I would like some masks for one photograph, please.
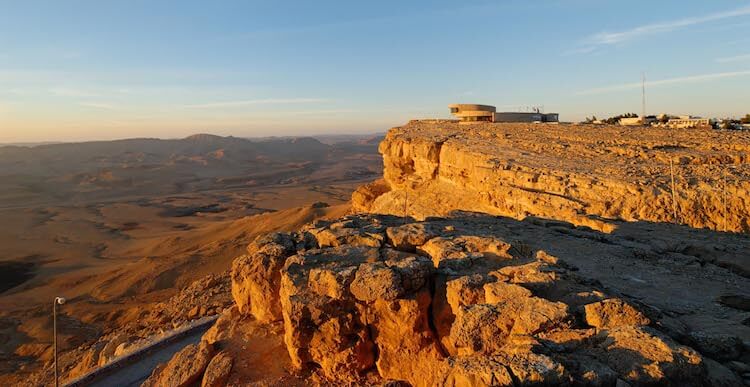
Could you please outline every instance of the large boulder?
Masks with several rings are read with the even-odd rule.
[[[393,227],[389,227],[386,231],[389,243],[395,248],[402,251],[415,252],[418,246],[422,246],[428,241],[441,233],[439,227],[435,225],[424,223],[410,223],[401,226]]]
[[[434,373],[433,368],[443,356],[429,323],[430,318],[432,265],[429,259],[388,249],[349,246],[306,251],[289,258],[282,272],[282,282],[280,293],[285,329],[285,341],[294,365],[301,368],[311,364],[317,366],[328,379],[340,381],[353,381],[364,371],[375,365],[381,377],[415,382]]]
[[[446,295],[447,301],[451,308],[454,314],[457,314],[462,306],[485,303],[485,292],[484,287],[486,283],[492,280],[489,276],[478,274],[459,277],[458,278],[447,282]]]
[[[378,197],[391,190],[390,187],[384,179],[379,179],[359,187],[353,192],[351,201],[352,205],[352,210],[355,212],[366,212],[371,209],[373,201]]]
[[[498,262],[513,259],[513,257],[510,253],[511,245],[503,241],[496,238],[483,236],[455,236],[445,237],[441,236],[432,238],[421,245],[418,249],[421,254],[431,257],[436,268],[458,271],[464,270],[473,264],[476,260],[484,260]]]
[[[231,273],[232,285],[232,295],[240,313],[247,315],[251,314],[260,321],[268,322],[281,320],[281,313],[278,295],[280,284],[280,271],[288,257],[296,252],[294,238],[291,234],[275,233],[255,241],[248,248],[248,254],[240,256],[234,260]]]
[[[316,364],[328,378],[336,380],[355,380],[361,372],[374,365],[374,347],[366,327],[361,320],[356,307],[356,301],[349,289],[360,264],[377,262],[380,257],[378,249],[371,247],[336,247],[303,252],[289,258],[282,272],[280,295],[281,306],[284,322],[284,338],[293,365],[299,368]]]
[[[453,344],[458,350],[458,354],[493,353],[499,350],[506,342],[511,335],[533,335],[543,331],[566,326],[570,317],[567,310],[567,305],[550,301],[536,297],[510,298],[495,304],[476,304],[462,307],[452,327],[450,336]]]
[[[604,329],[613,328],[621,326],[640,326],[647,325],[651,322],[645,315],[621,299],[614,298],[588,304],[584,306],[584,317],[587,324],[593,327]]]
[[[199,344],[190,344],[177,353],[172,358],[165,366],[156,369],[148,379],[144,382],[143,386],[160,386],[183,387],[193,386],[201,381],[205,370],[212,359],[214,354],[214,349],[212,345],[202,340]]]
[[[486,302],[491,304],[508,301],[514,299],[519,299],[530,298],[532,295],[531,291],[521,286],[502,282],[493,282],[485,284],[483,287],[484,293],[484,298]]]
[[[599,335],[599,343],[587,351],[617,372],[620,377],[632,385],[654,385],[668,381],[673,385],[700,385],[705,375],[702,357],[693,349],[679,344],[647,327],[622,326],[602,331]]]
[[[432,263],[424,257],[402,256],[383,262],[384,268],[394,274],[381,276],[385,283],[383,286],[371,285],[362,287],[358,281],[362,269],[373,264],[363,264],[357,274],[357,278],[351,285],[352,292],[359,295],[362,290],[355,292],[355,288],[362,289],[373,289],[372,293],[384,294],[376,298],[356,296],[361,302],[359,306],[360,312],[371,333],[378,350],[377,368],[381,377],[402,380],[406,380],[413,384],[419,381],[429,379],[435,372],[440,360],[443,356],[431,327],[429,309],[431,304],[430,281],[432,273]],[[395,291],[380,291],[380,289],[398,289]],[[374,281],[376,277],[370,277],[368,281]],[[395,278],[396,283],[389,282]]]
[[[467,357],[451,358],[446,361],[446,368],[445,375],[435,384],[441,386],[465,386],[488,387],[514,386],[513,378],[506,365],[491,357],[485,356],[478,355]]]
[[[378,247],[382,246],[385,240],[385,229],[386,225],[379,223],[380,219],[364,216],[351,215],[342,219],[342,220],[326,224],[324,227],[317,227],[309,228],[307,231],[314,236],[320,248],[344,246],[345,245],[355,246]]]
[[[204,373],[202,380],[201,387],[224,387],[228,381],[233,364],[233,359],[227,352],[223,351],[215,355],[208,364]]]

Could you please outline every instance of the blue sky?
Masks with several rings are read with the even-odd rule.
[[[740,116],[750,111],[750,1],[613,1],[609,0],[505,1],[137,1],[0,1],[0,142],[104,139],[134,137],[179,137],[198,132],[245,136],[380,132],[413,118],[448,117],[447,103],[460,102],[493,104],[503,111],[536,104],[561,114],[562,120],[579,120],[594,114],[601,117],[628,111],[640,112],[640,76],[646,72],[648,111],[709,116]]]

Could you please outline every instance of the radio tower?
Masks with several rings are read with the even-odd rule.
[[[646,116],[646,104],[645,85],[645,72],[642,72],[642,114],[641,116],[644,120]]]

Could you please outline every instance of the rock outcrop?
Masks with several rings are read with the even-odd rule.
[[[213,346],[202,340],[199,344],[191,344],[187,346],[179,352],[164,366],[156,369],[151,376],[143,385],[146,386],[163,386],[186,387],[191,386],[201,381],[204,373],[209,364],[212,360],[214,354],[214,350]]]
[[[445,215],[455,209],[481,212],[518,218],[534,216],[563,220],[605,231],[613,229],[607,219],[682,223],[694,227],[733,231],[750,231],[750,134],[708,130],[675,130],[659,128],[637,129],[614,126],[503,124],[481,124],[465,125],[450,121],[425,120],[411,122],[404,126],[391,129],[379,149],[384,159],[384,180],[363,186],[353,195],[352,202],[356,211],[412,216],[421,219],[428,216]]]
[[[331,221],[318,221],[295,232],[271,234],[252,243],[245,254],[234,261],[230,278],[235,307],[226,310],[202,340],[221,354],[179,367],[168,364],[154,372],[153,380],[182,380],[189,370],[202,368],[202,383],[305,385],[516,386],[543,385],[598,386],[653,386],[750,385],[750,326],[746,301],[750,299],[750,239],[740,235],[709,230],[750,231],[749,135],[700,130],[680,132],[602,126],[495,124],[460,125],[451,121],[415,121],[390,131],[380,147],[385,163],[384,178],[361,187],[351,197],[356,214]]]
[[[613,385],[618,379],[634,385],[658,384],[701,385],[707,376],[703,358],[696,350],[678,343],[650,325],[652,321],[635,307],[619,298],[607,297],[605,292],[582,279],[555,256],[498,236],[481,217],[438,219],[403,224],[402,217],[354,215],[332,222],[319,222],[296,233],[279,234],[254,242],[251,251],[277,250],[280,239],[288,242],[279,257],[290,254],[282,265],[270,263],[267,253],[256,253],[238,258],[233,267],[235,286],[244,286],[248,278],[263,279],[268,282],[249,293],[235,292],[237,305],[258,302],[281,311],[284,340],[292,365],[301,370],[316,370],[330,383],[359,383],[374,372],[383,380],[402,381],[414,386],[451,385],[522,385],[540,384]],[[267,322],[268,312],[250,308],[242,312]],[[268,305],[268,300],[277,300],[277,305]],[[268,272],[272,266],[278,275]]]

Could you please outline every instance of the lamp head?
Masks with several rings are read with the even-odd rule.
[[[66,300],[65,298],[61,297],[56,297],[55,300],[56,303],[60,305],[61,305],[65,304]]]

